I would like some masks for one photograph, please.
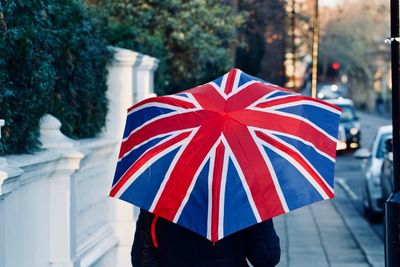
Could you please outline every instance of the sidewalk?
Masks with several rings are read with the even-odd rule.
[[[371,266],[384,267],[384,246],[382,242],[376,235],[368,224],[355,209],[342,188],[337,183],[335,186],[335,200],[329,200],[320,202],[291,212],[285,215],[280,216],[274,219],[274,224],[281,241],[282,254],[278,267],[366,267]]]

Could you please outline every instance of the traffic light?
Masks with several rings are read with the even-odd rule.
[[[341,66],[339,62],[337,62],[333,61],[329,66],[327,72],[327,77],[332,78],[339,78],[340,70]]]
[[[335,62],[331,64],[332,69],[336,71],[339,71],[340,67],[340,64],[337,62]]]

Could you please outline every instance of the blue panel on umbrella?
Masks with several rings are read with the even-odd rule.
[[[272,100],[276,97],[291,95],[293,95],[293,94],[288,92],[282,91],[281,92],[278,88],[276,91],[267,97],[264,98],[264,100]]]
[[[334,180],[334,162],[333,162],[324,156],[319,153],[311,146],[307,145],[300,141],[295,139],[280,135],[276,134],[274,135],[278,137],[284,141],[294,146],[313,166],[321,175],[325,179],[329,185],[333,188]]]
[[[219,86],[221,86],[222,80],[223,80],[223,76],[222,76],[218,78],[213,81],[213,82]]]
[[[234,165],[230,159],[228,166],[228,170],[226,184],[225,196],[224,219],[224,237],[248,226],[258,223],[257,222],[250,205],[244,188],[240,178]]]
[[[174,111],[175,110],[165,108],[155,107],[146,107],[130,114],[127,119],[125,128],[123,138],[126,138],[131,132],[132,131],[146,122],[158,116],[165,114],[167,114]]]
[[[146,143],[134,150],[119,161],[118,161],[114,178],[113,185],[118,181],[121,177],[131,166],[137,159],[145,153],[145,151],[156,146],[157,144],[166,138],[167,138],[171,135],[167,135],[167,136],[156,138]]]
[[[198,177],[192,192],[185,206],[177,223],[203,236],[207,236],[207,221],[208,209],[207,205],[208,201],[208,184],[209,164],[209,160],[200,173]]]
[[[288,206],[289,210],[292,210],[323,199],[322,197],[309,181],[288,161],[270,149],[264,146],[264,148],[271,161],[274,168],[275,172]]]
[[[276,92],[270,95],[269,96],[267,99],[271,99],[276,97],[283,96],[293,95],[293,93],[282,91],[276,91]]]
[[[149,210],[150,207],[169,168],[165,166],[170,166],[171,163],[174,157],[178,152],[179,148],[177,148],[159,159],[151,164],[126,190],[121,196],[120,198],[131,203],[147,210]]]
[[[261,82],[265,84],[272,85],[272,84],[257,77],[252,76],[247,74],[243,72],[242,72],[240,76],[239,83],[238,82],[238,87],[239,87],[244,84],[251,81],[257,81]]]
[[[178,96],[188,98],[188,96],[186,94],[182,93],[178,94],[175,94]]]
[[[290,107],[279,109],[277,110],[281,111],[286,112],[300,116],[309,120],[315,124],[326,132],[333,137],[336,138],[338,133],[338,129],[337,125],[338,125],[340,119],[339,115],[323,109],[322,108],[309,105],[301,105],[299,106]]]

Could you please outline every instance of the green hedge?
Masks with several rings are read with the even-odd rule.
[[[72,138],[82,138],[96,136],[104,126],[107,112],[106,85],[107,71],[106,67],[112,56],[111,52],[107,49],[107,43],[102,34],[100,23],[82,2],[77,0],[44,0],[40,1],[16,0],[0,0],[5,21],[0,21],[0,118],[5,119],[6,123],[2,130],[3,134],[0,145],[0,154],[23,153],[34,152],[40,148],[39,138],[39,120],[46,113],[54,114],[61,122],[63,133]]]

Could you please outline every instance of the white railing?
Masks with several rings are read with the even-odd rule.
[[[77,146],[84,155],[80,163],[80,168],[71,176],[71,209],[75,215],[72,218],[72,228],[75,229],[75,240],[76,246],[75,257],[81,259],[81,266],[90,266],[110,252],[112,248],[116,247],[117,239],[114,234],[109,219],[109,207],[108,202],[111,200],[107,197],[110,188],[112,172],[107,163],[114,160],[114,147],[118,144],[114,140],[105,138],[82,140]]]
[[[60,131],[61,123],[55,118],[47,114],[41,121],[41,140],[44,150],[32,155],[10,155],[0,159],[0,267],[110,267],[130,267],[130,251],[135,225],[135,214],[133,206],[108,197],[125,122],[126,109],[138,100],[153,95],[153,73],[159,62],[155,59],[126,49],[112,48],[115,52],[115,60],[109,67],[108,89],[109,109],[106,126],[101,136],[97,138],[74,141],[67,138]]]

